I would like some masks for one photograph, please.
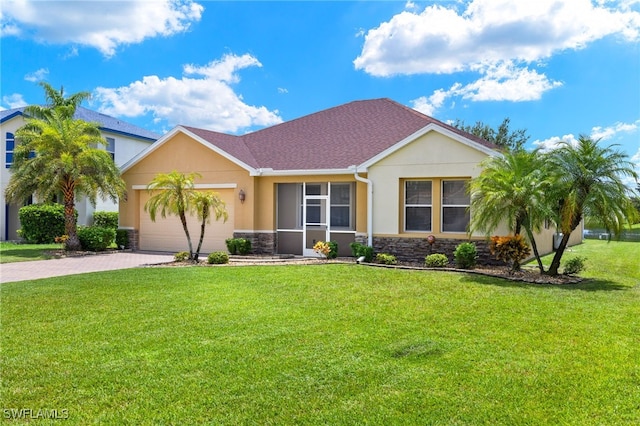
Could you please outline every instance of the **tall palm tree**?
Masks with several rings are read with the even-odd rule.
[[[471,207],[472,214],[470,232],[479,231],[489,234],[506,222],[510,232],[519,235],[524,228],[538,263],[539,271],[544,272],[533,233],[540,230],[546,218],[550,217],[553,212],[548,206],[546,194],[552,183],[548,173],[545,160],[540,151],[513,150],[506,152],[502,155],[488,158],[483,164],[483,169],[479,176],[471,180],[469,187],[471,195]],[[518,269],[519,265],[514,263],[513,268]]]
[[[26,124],[16,131],[16,138],[19,142],[14,150],[14,161],[11,168],[12,174],[4,194],[10,202],[22,202],[33,194],[40,200],[49,200],[62,193],[65,219],[66,246],[67,250],[80,250],[80,243],[76,231],[75,202],[76,196],[85,196],[95,205],[97,197],[110,198],[115,202],[125,193],[125,185],[120,176],[119,170],[107,152],[98,146],[107,144],[96,124],[73,119],[68,114],[68,107],[51,107],[46,113],[46,118],[26,117]]]
[[[637,182],[639,176],[634,169],[634,164],[629,161],[626,154],[614,148],[616,144],[604,148],[599,145],[600,139],[594,140],[581,134],[575,146],[567,142],[562,142],[560,147],[550,153],[550,163],[553,167],[556,183],[550,196],[555,202],[558,209],[558,226],[563,235],[548,271],[549,275],[557,275],[562,256],[567,246],[571,232],[577,228],[585,216],[597,219],[610,232],[619,235],[626,223],[630,223],[635,214],[630,196],[632,191],[621,181],[625,176],[634,178]]]
[[[151,196],[144,206],[145,211],[149,212],[151,220],[155,222],[158,212],[163,219],[170,215],[175,215],[179,217],[188,242],[189,258],[194,261],[198,260],[199,252],[203,242],[205,226],[210,219],[210,213],[212,209],[217,220],[223,217],[226,222],[227,214],[224,203],[215,193],[196,191],[194,181],[200,175],[196,173],[183,174],[175,170],[169,173],[160,173],[148,184],[147,189]],[[187,223],[187,216],[194,213],[201,221],[201,233],[197,250],[194,252],[190,234]]]
[[[68,118],[73,118],[77,107],[85,100],[90,99],[90,93],[85,91],[72,94],[67,97],[64,96],[64,89],[63,87],[58,91],[46,82],[39,82],[40,86],[44,88],[46,104],[45,106],[37,105],[32,105],[28,106],[24,109],[25,115],[35,118],[46,120],[50,119],[50,114],[53,109],[58,108],[58,111],[63,114]]]

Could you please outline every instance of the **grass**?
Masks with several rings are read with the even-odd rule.
[[[67,410],[71,424],[103,423],[112,424],[454,424],[537,424],[614,425],[640,423],[640,272],[637,266],[640,244],[591,241],[573,250],[586,257],[590,281],[574,286],[527,285],[467,274],[370,268],[358,265],[338,265],[153,268],[81,275],[1,285],[2,363],[0,368],[2,408],[49,409]],[[49,422],[34,418],[33,424]]]
[[[56,250],[61,248],[61,244],[19,244],[11,242],[0,242],[0,264],[36,260],[42,260],[50,258],[46,253],[47,250]]]

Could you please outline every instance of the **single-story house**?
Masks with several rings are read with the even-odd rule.
[[[130,231],[130,239],[136,249],[175,252],[186,250],[186,239],[180,221],[172,216],[152,222],[144,207],[149,197],[146,187],[156,174],[174,171],[201,174],[195,188],[217,191],[225,202],[229,217],[226,222],[215,222],[208,226],[202,252],[226,250],[225,238],[250,238],[255,253],[314,256],[313,247],[316,241],[333,241],[338,243],[340,255],[350,255],[350,243],[354,241],[373,246],[376,251],[394,254],[401,260],[419,260],[431,251],[451,254],[456,245],[471,238],[483,244],[486,238],[482,235],[469,236],[466,231],[470,218],[467,182],[480,173],[480,162],[489,156],[498,155],[497,147],[489,142],[388,99],[374,99],[348,103],[244,135],[237,136],[185,126],[177,126],[122,167],[122,173],[127,185],[127,200],[120,203],[120,226]],[[551,252],[553,229],[542,234],[538,242],[541,251]],[[195,244],[199,234],[198,221],[192,217],[189,226]],[[436,241],[431,247],[426,240],[432,234]]]
[[[87,109],[83,107],[78,107],[74,118],[97,123],[108,144],[105,148],[109,152],[117,165],[121,166],[158,139],[160,135],[116,118]],[[24,107],[0,111],[0,145],[1,149],[0,158],[5,158],[5,164],[1,172],[1,183],[0,205],[5,206],[0,211],[0,240],[19,240],[17,231],[20,227],[18,212],[22,205],[6,203],[4,194],[11,175],[10,168],[13,162],[13,152],[15,144],[15,132],[25,124],[24,113]],[[88,225],[92,223],[94,211],[118,211],[118,204],[110,201],[98,199],[96,206],[92,206],[88,199],[82,199],[77,201],[76,208],[78,212],[78,223],[82,225]],[[36,202],[39,200],[25,200],[26,203]]]

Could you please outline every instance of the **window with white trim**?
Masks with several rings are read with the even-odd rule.
[[[105,138],[107,143],[106,147],[106,151],[110,154],[111,158],[115,161],[115,139],[113,138],[107,137]]]
[[[467,231],[470,219],[469,209],[470,203],[470,196],[467,192],[467,185],[468,181],[464,180],[444,180],[442,183],[442,232],[454,232],[463,233]]]
[[[352,207],[351,203],[352,197],[352,184],[348,183],[330,183],[330,224],[332,229],[339,229],[352,230]]]
[[[10,168],[13,162],[13,157],[15,146],[15,138],[13,133],[7,132],[5,142],[5,151],[6,153],[5,158],[6,168]]]
[[[411,232],[415,231],[422,232],[427,232],[432,230],[432,181],[422,180],[410,180],[405,181],[404,202],[404,231]]]

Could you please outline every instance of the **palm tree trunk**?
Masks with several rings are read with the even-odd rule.
[[[563,237],[555,254],[549,269],[548,274],[552,276],[558,276],[558,270],[560,266],[560,262],[563,254],[568,244],[570,233],[563,233]]]
[[[537,246],[535,239],[531,230],[527,227],[525,230],[528,236],[531,243],[532,249],[538,265],[541,274],[545,272],[544,267],[541,261],[541,259],[538,251]]]
[[[206,216],[203,215],[203,219],[202,219],[200,236],[198,245],[196,251],[194,255],[194,261],[198,261],[199,255],[203,242],[205,232],[206,222]]]
[[[63,194],[64,206],[65,229],[65,233],[68,237],[65,244],[66,250],[73,251],[81,250],[81,244],[77,234],[77,230],[75,212],[75,186],[72,180],[68,179],[65,183],[62,189]]]
[[[192,244],[187,224],[186,217],[184,212],[180,212],[179,216],[188,242],[189,252],[189,259],[193,260],[193,256],[194,256]]]

